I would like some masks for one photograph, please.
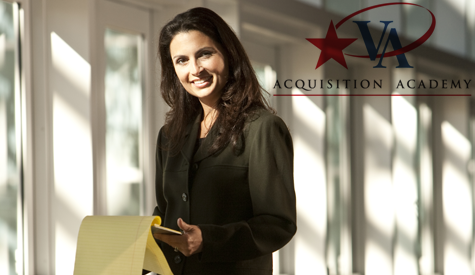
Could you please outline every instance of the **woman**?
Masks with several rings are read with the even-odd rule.
[[[162,69],[161,93],[164,99],[171,108],[167,115],[166,124],[160,131],[157,142],[156,169],[156,190],[157,206],[154,213],[162,218],[164,226],[183,231],[183,236],[155,234],[174,274],[272,274],[272,252],[282,248],[296,233],[296,211],[293,181],[293,151],[291,137],[284,122],[274,114],[263,98],[262,91],[245,51],[234,33],[221,17],[212,11],[204,8],[194,8],[177,16],[162,29],[159,42],[159,52]]]

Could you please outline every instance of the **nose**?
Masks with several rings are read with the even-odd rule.
[[[193,63],[192,61],[191,68],[191,74],[195,75],[199,75],[202,70],[202,68],[199,60],[197,58],[196,61],[195,59]]]

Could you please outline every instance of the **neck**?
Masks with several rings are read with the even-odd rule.
[[[203,112],[204,116],[203,118],[205,119],[211,115],[212,117],[213,115],[213,114],[217,113],[217,109],[216,107],[212,107],[208,105],[202,104]]]
[[[203,115],[204,113],[203,120],[205,121],[209,121],[210,118],[214,118],[212,120],[214,123],[214,120],[217,116],[217,112],[218,112],[217,108],[218,100],[213,100],[211,103],[210,100],[204,101],[206,100],[200,100],[203,110]]]
[[[214,123],[218,115],[218,111],[216,107],[216,105],[212,106],[205,104],[201,102],[203,110],[203,118],[201,123],[201,127],[200,136],[202,138],[206,136]]]

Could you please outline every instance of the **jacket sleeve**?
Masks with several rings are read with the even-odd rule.
[[[202,253],[200,258],[202,262],[218,262],[240,261],[250,259],[269,254],[279,249],[291,240],[296,231],[296,201],[293,180],[293,148],[290,134],[284,122],[278,116],[268,115],[250,125],[249,134],[245,141],[246,146],[250,146],[248,175],[249,189],[252,203],[253,217],[248,220],[224,225],[199,225],[202,231],[203,241]]]
[[[155,188],[156,195],[157,205],[154,210],[153,215],[156,216],[160,216],[163,224],[163,221],[167,205],[164,197],[163,186],[163,167],[161,149],[164,145],[163,128],[162,128],[159,133],[157,140],[156,149],[156,157],[155,184]]]

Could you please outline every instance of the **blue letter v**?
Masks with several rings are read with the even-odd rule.
[[[378,47],[376,48],[373,40],[371,34],[367,25],[370,21],[352,21],[357,24],[359,28],[361,33],[370,58],[370,60],[374,61],[375,60],[379,50],[388,25],[394,21],[379,21],[385,24],[381,37],[378,44]]]

